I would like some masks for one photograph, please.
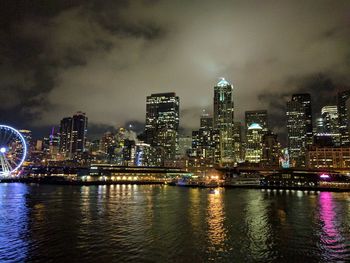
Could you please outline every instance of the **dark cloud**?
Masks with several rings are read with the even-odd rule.
[[[275,127],[283,127],[282,119],[286,97],[295,92],[311,92],[315,98],[315,109],[319,109],[322,103],[332,103],[331,97],[336,93],[338,86],[343,87],[349,85],[350,55],[350,36],[349,1],[244,1],[145,1],[95,1],[32,1],[17,0],[0,2],[0,100],[0,119],[4,122],[11,123],[38,130],[57,124],[62,117],[81,110],[88,114],[90,130],[99,131],[110,126],[119,127],[132,120],[140,130],[145,118],[145,97],[151,93],[174,91],[181,97],[181,125],[185,132],[198,126],[202,108],[212,111],[213,88],[219,77],[225,77],[233,83],[237,120],[243,120],[244,111],[267,108]]]

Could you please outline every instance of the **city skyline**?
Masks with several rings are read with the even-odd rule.
[[[316,99],[313,104],[315,113],[324,105],[334,105],[336,93],[349,87],[349,65],[346,61],[349,55],[349,22],[347,1],[332,3],[321,1],[305,3],[285,3],[267,2],[253,5],[240,1],[228,2],[224,1],[219,5],[209,2],[203,2],[199,5],[193,3],[160,1],[152,2],[114,2],[106,1],[102,4],[92,1],[77,2],[73,3],[55,3],[51,6],[38,3],[6,3],[2,9],[1,58],[4,63],[0,70],[0,83],[2,90],[1,120],[19,128],[30,129],[43,136],[61,118],[80,110],[86,112],[89,117],[90,134],[100,133],[110,126],[119,127],[131,122],[137,127],[144,125],[144,98],[151,93],[174,92],[181,98],[180,125],[189,135],[191,130],[198,128],[197,121],[203,109],[211,109],[212,89],[220,77],[225,77],[234,87],[236,120],[243,121],[245,111],[267,109],[271,119],[269,124],[276,133],[285,133],[284,124],[285,102],[292,93],[309,93]]]
[[[0,4],[0,159],[0,262],[290,262],[350,262],[350,0],[250,0],[49,0],[2,0]]]
[[[30,130],[23,130],[22,135],[28,139],[29,156],[28,161],[34,163],[59,162],[66,161],[81,165],[95,162],[122,165],[151,166],[190,167],[197,172],[201,169],[205,171],[214,167],[234,167],[238,165],[269,166],[275,167],[282,166],[286,168],[292,167],[333,166],[344,166],[348,159],[346,155],[349,148],[349,136],[350,90],[338,93],[338,100],[336,105],[324,105],[319,113],[322,117],[312,121],[313,106],[311,94],[305,93],[292,94],[286,104],[286,121],[287,137],[281,139],[269,125],[269,115],[267,110],[246,111],[244,124],[234,118],[235,106],[235,98],[232,85],[222,77],[214,87],[213,94],[213,116],[204,111],[198,120],[199,130],[192,130],[192,136],[184,135],[179,133],[180,111],[180,98],[174,92],[160,93],[153,93],[145,98],[146,109],[145,113],[146,125],[141,132],[136,133],[133,127],[120,127],[115,131],[106,130],[97,140],[87,139],[88,127],[88,116],[82,112],[77,112],[71,117],[65,117],[61,120],[59,130],[52,129],[50,136],[35,141]],[[346,154],[335,160],[327,158],[325,148],[339,154]],[[331,160],[331,164],[326,163]]]

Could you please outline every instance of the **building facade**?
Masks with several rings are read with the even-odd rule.
[[[340,142],[341,138],[340,134],[339,125],[338,107],[336,106],[326,106],[322,107],[321,112],[324,133],[325,133],[331,137],[334,146],[340,146]]]
[[[218,148],[219,156],[219,161],[220,165],[225,166],[230,166],[234,164],[236,160],[235,156],[234,147],[234,140],[233,136],[234,124],[234,108],[233,93],[233,89],[232,85],[223,78],[215,85],[214,90],[214,128],[217,129],[219,136],[219,144]]]
[[[313,142],[313,125],[312,110],[312,106],[311,95],[308,93],[302,93],[300,94],[293,94],[292,97],[292,101],[295,101],[301,103],[304,108],[305,116],[305,121],[306,143],[306,147],[312,146]]]
[[[296,167],[305,167],[305,157],[307,145],[307,132],[306,113],[305,108],[303,104],[294,100],[290,100],[292,101],[287,102],[287,110],[286,114],[287,120],[287,135],[288,151],[289,153],[291,166]]]
[[[234,122],[234,129],[233,133],[234,143],[234,148],[235,158],[237,162],[243,162],[244,160],[244,155],[242,143],[242,126],[241,122]]]
[[[147,97],[146,104],[146,120],[145,131],[146,143],[150,144],[152,147],[156,147],[159,154],[159,159],[175,159],[175,157],[177,152],[178,144],[179,116],[179,103],[180,105],[179,97],[174,93],[158,93]]]
[[[72,117],[67,117],[62,119],[60,125],[60,151],[66,158],[71,159],[78,158],[85,150],[86,141],[87,129],[88,120],[85,114],[86,113],[78,112]]]
[[[350,147],[314,147],[308,151],[307,160],[307,167],[310,168],[350,168]]]
[[[263,129],[260,125],[256,123],[252,123],[248,128],[246,136],[247,140],[245,156],[246,161],[250,163],[260,163],[262,159],[262,143]]]
[[[213,118],[208,115],[210,114],[203,113],[200,119],[200,126],[199,130],[192,132],[192,156],[205,160],[204,164],[211,164],[218,163],[218,144],[219,146],[218,138],[218,134],[217,130],[213,126]]]
[[[262,140],[262,163],[267,166],[278,166],[281,155],[281,147],[279,142],[278,141],[278,136],[269,130],[267,133],[263,135]]]
[[[338,95],[338,108],[339,124],[339,128],[341,139],[340,139],[342,147],[343,146],[350,146],[350,140],[349,131],[350,125],[349,127],[350,117],[350,90],[345,90],[347,91],[339,92]]]

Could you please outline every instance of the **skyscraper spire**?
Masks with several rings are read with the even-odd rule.
[[[218,83],[217,82],[217,86],[221,87],[226,86],[232,85],[230,83],[225,80],[225,78],[221,77]]]

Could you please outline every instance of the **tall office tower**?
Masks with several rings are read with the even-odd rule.
[[[341,146],[350,146],[350,131],[349,133],[350,126],[349,121],[350,123],[350,90],[345,90],[347,91],[339,92],[338,95],[338,108],[339,124],[339,128],[341,136]]]
[[[307,134],[306,130],[307,130],[306,114],[305,107],[302,103],[292,99],[291,101],[287,102],[287,113],[286,111],[287,119],[287,134],[288,148],[290,159],[291,165],[295,167],[305,167],[305,161]]]
[[[246,161],[250,163],[260,163],[262,158],[262,143],[263,129],[260,125],[256,123],[252,123],[248,128],[246,136],[247,137],[247,141],[245,157]]]
[[[278,136],[271,131],[268,131],[267,133],[263,135],[262,140],[262,161],[265,165],[270,166],[278,166],[279,164],[279,160],[281,153],[281,147],[278,141]]]
[[[72,132],[72,143],[71,150],[73,154],[78,154],[78,155],[84,152],[85,151],[87,131],[87,118],[85,113],[81,112],[77,112],[77,113],[73,115]]]
[[[324,130],[332,139],[334,147],[335,146],[340,146],[340,141],[341,137],[340,136],[339,125],[338,110],[337,106],[325,106],[321,109],[321,113],[323,121]]]
[[[160,155],[158,159],[174,159],[177,151],[178,143],[179,117],[179,97],[174,93],[160,93],[158,94],[153,94],[147,97],[146,106],[146,123],[145,128],[146,142],[152,146],[157,148]]]
[[[268,119],[267,110],[256,110],[254,111],[246,111],[245,114],[246,130],[254,123],[255,123],[259,124],[262,128],[262,131],[265,135],[267,132],[269,127],[268,126]]]
[[[308,147],[312,145],[313,141],[313,129],[312,110],[311,95],[307,93],[302,93],[304,94],[293,94],[292,97],[292,101],[295,101],[300,103],[303,105],[305,114],[305,122],[306,140],[306,147]]]
[[[233,93],[233,89],[232,85],[222,78],[217,84],[214,88],[214,126],[217,130],[219,135],[219,144],[218,148],[219,156],[219,163],[223,166],[229,166],[235,164],[234,143],[233,133],[234,121],[234,110]]]
[[[215,163],[215,155],[217,147],[216,133],[213,127],[213,118],[208,115],[204,113],[200,119],[200,127],[198,131],[192,131],[192,147],[193,155],[206,160],[205,164],[211,164]]]
[[[117,142],[114,134],[113,133],[108,131],[104,133],[100,140],[99,150],[103,153],[104,159],[107,163],[114,163],[116,159],[115,152],[116,147],[117,149]]]
[[[70,157],[71,142],[71,138],[72,134],[71,135],[72,127],[72,117],[65,117],[67,118],[63,118],[60,123],[60,152],[66,157]]]
[[[238,162],[240,162],[244,160],[242,144],[242,126],[241,122],[234,122],[234,129],[233,133],[234,141],[234,148],[236,160]]]
[[[78,112],[72,117],[67,117],[62,119],[60,126],[60,150],[66,157],[70,159],[75,158],[79,158],[85,150],[86,139],[87,129],[87,118],[85,114],[86,113]]]

